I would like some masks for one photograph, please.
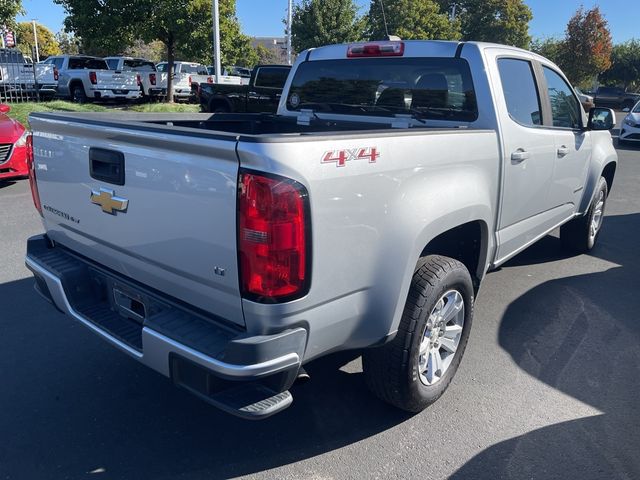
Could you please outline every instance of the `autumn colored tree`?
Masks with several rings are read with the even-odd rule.
[[[460,20],[462,39],[472,41],[479,41],[492,42],[524,48],[528,48],[531,39],[528,30],[528,25],[532,18],[531,9],[521,0],[438,0],[443,11],[448,12]]]
[[[300,4],[294,5],[292,16],[292,46],[295,51],[300,52],[306,49],[331,44],[343,43],[361,40],[363,33],[362,19],[358,14],[358,8],[354,0],[303,0]]]
[[[438,3],[433,0],[386,0],[382,3],[378,0],[371,0],[368,17],[368,37],[372,40],[384,39],[387,34],[398,36],[403,39],[439,39],[448,40],[459,39],[461,35],[459,21],[450,19],[449,15],[446,11],[442,11]],[[385,28],[385,18],[387,27]]]
[[[563,42],[563,52],[561,66],[570,80],[575,84],[585,83],[611,67],[612,41],[607,22],[597,6],[589,10],[580,7],[569,21],[567,26],[565,38]]]
[[[36,28],[38,44],[38,51],[41,60],[52,55],[58,55],[62,53],[58,42],[53,33],[43,25],[36,23]],[[33,30],[33,26],[31,22],[22,22],[17,24],[16,28],[17,46],[24,55],[32,56],[35,44]],[[33,56],[34,61],[37,60]]]

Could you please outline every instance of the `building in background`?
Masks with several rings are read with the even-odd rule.
[[[273,63],[283,64],[287,64],[287,46],[286,37],[252,37],[251,44],[255,49],[260,45],[273,53],[274,61]]]

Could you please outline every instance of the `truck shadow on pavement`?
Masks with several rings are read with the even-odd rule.
[[[621,479],[640,478],[640,340],[640,257],[639,252],[640,214],[607,217],[599,242],[590,255],[614,263],[607,271],[552,280],[535,287],[510,304],[501,322],[498,341],[524,371],[559,391],[599,410],[602,414],[552,425],[503,442],[488,448],[469,461],[450,478],[457,479]],[[550,243],[560,241],[549,237],[512,260],[507,266],[539,262]]]
[[[82,478],[93,471],[89,477],[127,479],[227,478],[258,472],[315,456],[358,441],[400,424],[411,416],[394,409],[372,397],[366,388],[361,373],[348,373],[338,369],[359,354],[334,355],[309,365],[312,381],[292,387],[294,402],[289,409],[264,421],[256,422],[241,420],[220,412],[187,393],[172,386],[171,382],[107,345],[81,326],[55,311],[34,292],[32,278],[0,284],[3,311],[0,316],[0,478]]]

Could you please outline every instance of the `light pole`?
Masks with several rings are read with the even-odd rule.
[[[221,75],[220,47],[220,38],[219,15],[219,0],[213,0],[212,5],[213,33],[214,60],[215,76],[215,82],[218,83],[219,81],[219,75]]]
[[[34,38],[35,46],[35,53],[36,58],[35,60],[37,64],[39,61],[39,51],[37,35],[36,22],[35,18],[32,21]]]
[[[288,0],[288,9],[287,32],[287,60],[289,65],[293,64],[292,63],[292,16],[293,0]]]

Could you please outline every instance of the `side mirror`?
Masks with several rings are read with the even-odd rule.
[[[631,109],[628,107],[626,107],[622,109],[622,112],[628,113]]]
[[[0,103],[0,113],[2,114],[6,114],[10,112],[11,111],[11,107],[9,105],[2,103]]]
[[[587,127],[588,130],[611,130],[615,127],[616,121],[615,113],[611,108],[595,107],[590,109]]]

